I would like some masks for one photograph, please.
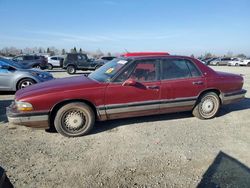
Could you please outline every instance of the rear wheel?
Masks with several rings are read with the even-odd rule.
[[[237,64],[236,62],[235,66],[239,66],[238,62]]]
[[[17,88],[18,90],[26,87],[31,85],[35,84],[35,81],[29,78],[25,78],[27,79],[23,79],[18,82]]]
[[[51,70],[53,69],[53,65],[52,64],[48,64],[47,67],[50,71]]]
[[[217,113],[220,107],[220,100],[217,94],[213,92],[209,92],[207,93],[206,93],[199,98],[197,103],[193,110],[193,115],[198,118],[201,119],[210,119],[216,116]]]
[[[38,65],[34,65],[33,68],[41,69],[41,67],[38,63]]]
[[[71,65],[67,67],[67,73],[70,74],[75,74],[76,73],[76,69],[75,66]]]
[[[62,134],[63,136],[72,137],[76,137],[85,135],[93,128],[95,121],[95,115],[91,107],[84,103],[76,102],[71,103],[67,104],[60,108],[56,114],[54,121],[55,129],[56,129],[58,133]]]
[[[247,66],[249,66],[250,68],[250,62],[248,62]]]

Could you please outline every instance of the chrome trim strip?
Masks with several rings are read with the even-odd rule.
[[[176,102],[170,103],[165,103],[160,105],[160,109],[165,108],[179,107],[184,106],[193,106],[196,102],[196,100],[192,100],[192,101]]]
[[[189,97],[185,98],[169,99],[156,100],[137,102],[125,103],[106,105],[107,106],[103,105],[97,107],[98,110],[100,115],[112,114],[116,113],[135,112],[135,111],[152,110],[160,109],[164,108],[173,107],[187,106],[194,105],[196,101],[197,97]]]
[[[123,113],[130,112],[140,111],[147,110],[152,110],[157,109],[155,110],[159,109],[159,104],[156,105],[156,104],[152,105],[139,106],[129,107],[121,107],[117,108],[109,109],[106,110],[107,114]]]
[[[30,122],[37,122],[44,121],[48,121],[49,117],[48,115],[42,115],[40,116],[35,116],[19,117],[9,117],[8,115],[8,119],[9,123],[18,124],[20,124]]]
[[[228,104],[232,103],[236,101],[238,101],[245,98],[245,95],[247,91],[243,89],[240,91],[239,91],[231,93],[223,93],[221,99],[222,99],[222,103],[224,104]]]

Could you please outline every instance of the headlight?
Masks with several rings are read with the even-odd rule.
[[[31,104],[27,102],[16,101],[16,107],[18,111],[32,111],[33,109],[33,108],[32,104]]]
[[[46,74],[35,72],[30,73],[34,76],[37,76],[41,78],[47,78],[48,76]]]

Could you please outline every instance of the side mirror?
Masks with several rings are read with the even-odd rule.
[[[137,84],[137,82],[133,79],[129,79],[125,81],[124,81],[122,85],[123,86],[136,86]]]

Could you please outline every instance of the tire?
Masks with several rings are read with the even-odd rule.
[[[237,64],[236,62],[235,66],[239,66],[238,62]]]
[[[247,66],[250,67],[250,62],[249,63],[248,61]]]
[[[61,107],[57,112],[54,121],[54,125],[57,132],[64,136],[69,137],[76,137],[85,135],[93,128],[95,121],[95,115],[91,107],[84,103],[78,102],[72,102]]]
[[[41,66],[39,65],[34,65],[33,68],[41,69]]]
[[[53,69],[53,65],[52,64],[48,64],[47,66],[48,70],[52,70]]]
[[[197,103],[192,112],[194,116],[200,119],[210,119],[215,117],[219,110],[220,106],[220,100],[217,94],[213,92],[210,92],[206,93],[199,98]]]
[[[75,74],[76,73],[76,69],[75,66],[71,65],[70,64],[67,68],[67,73],[70,74]]]
[[[219,66],[219,62],[218,63],[217,61],[216,66]]]
[[[21,89],[34,84],[36,83],[33,79],[27,78],[20,80],[17,85],[17,90]]]

